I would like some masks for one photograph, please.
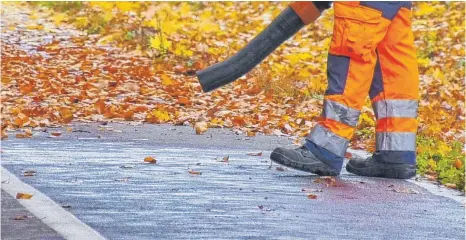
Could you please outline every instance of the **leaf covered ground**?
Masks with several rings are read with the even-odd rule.
[[[250,137],[257,133],[294,136],[298,144],[314,125],[321,112],[323,95],[326,88],[326,58],[333,25],[332,10],[327,11],[316,23],[308,26],[278,49],[261,64],[243,78],[228,86],[207,94],[203,93],[194,75],[196,71],[227,58],[247,43],[287,6],[287,2],[36,2],[32,3],[2,3],[2,93],[2,138],[10,136],[9,130],[21,129],[25,132],[16,137],[32,137],[31,128],[68,124],[72,121],[126,121],[152,123],[197,124],[196,132],[203,133],[210,127],[230,127]],[[464,48],[465,28],[465,2],[415,2],[413,10],[413,26],[421,77],[421,98],[419,112],[418,168],[421,174],[433,180],[464,190],[465,66]],[[374,116],[368,98],[351,148],[374,150]]]

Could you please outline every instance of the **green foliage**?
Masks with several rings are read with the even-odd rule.
[[[456,141],[449,145],[439,141],[435,141],[427,138],[419,137],[418,140],[418,152],[417,161],[418,173],[422,175],[436,175],[441,183],[444,184],[450,183],[455,184],[458,189],[464,191],[465,189],[465,169],[464,165],[465,159],[461,142]]]

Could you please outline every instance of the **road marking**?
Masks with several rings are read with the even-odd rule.
[[[1,188],[15,199],[18,192],[33,194],[32,198],[27,200],[23,199],[18,200],[21,205],[22,205],[44,223],[53,229],[66,239],[73,240],[91,239],[95,240],[106,239],[96,231],[78,219],[73,215],[64,209],[58,204],[44,194],[33,187],[23,182],[3,167],[1,169],[1,175],[2,181]]]

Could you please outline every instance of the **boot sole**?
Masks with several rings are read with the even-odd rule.
[[[320,176],[335,176],[339,175],[339,172],[329,169],[329,167],[323,163],[309,164],[304,164],[296,162],[282,154],[274,152],[271,153],[270,159],[274,162],[278,164],[298,170],[306,172],[308,172],[316,174]]]
[[[346,170],[351,173],[361,176],[374,177],[388,178],[397,179],[410,179],[416,175],[416,168],[412,166],[400,165],[401,166],[380,167],[362,168],[358,168],[348,163],[346,166]]]

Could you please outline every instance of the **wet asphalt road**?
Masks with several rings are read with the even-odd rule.
[[[464,207],[459,203],[448,198],[433,195],[424,189],[406,181],[362,178],[344,172],[337,180],[335,187],[316,182],[317,176],[289,169],[278,171],[275,164],[270,168],[269,153],[277,145],[290,145],[291,141],[284,137],[261,136],[250,138],[234,134],[229,130],[211,129],[204,135],[195,135],[193,128],[162,125],[131,126],[113,123],[101,129],[95,125],[78,125],[73,126],[74,132],[69,133],[62,130],[62,136],[55,138],[47,138],[48,133],[36,133],[33,139],[16,139],[12,137],[2,142],[2,165],[10,171],[60,204],[68,206],[71,213],[109,239],[464,239]],[[150,155],[157,159],[157,164],[144,164],[142,159]],[[24,178],[21,173],[26,170],[36,170],[38,175]],[[248,156],[247,153],[263,152],[263,156]],[[308,199],[307,194],[315,194],[318,199]],[[229,156],[229,162],[220,162],[224,156]],[[193,170],[202,174],[190,174],[187,170]]]

